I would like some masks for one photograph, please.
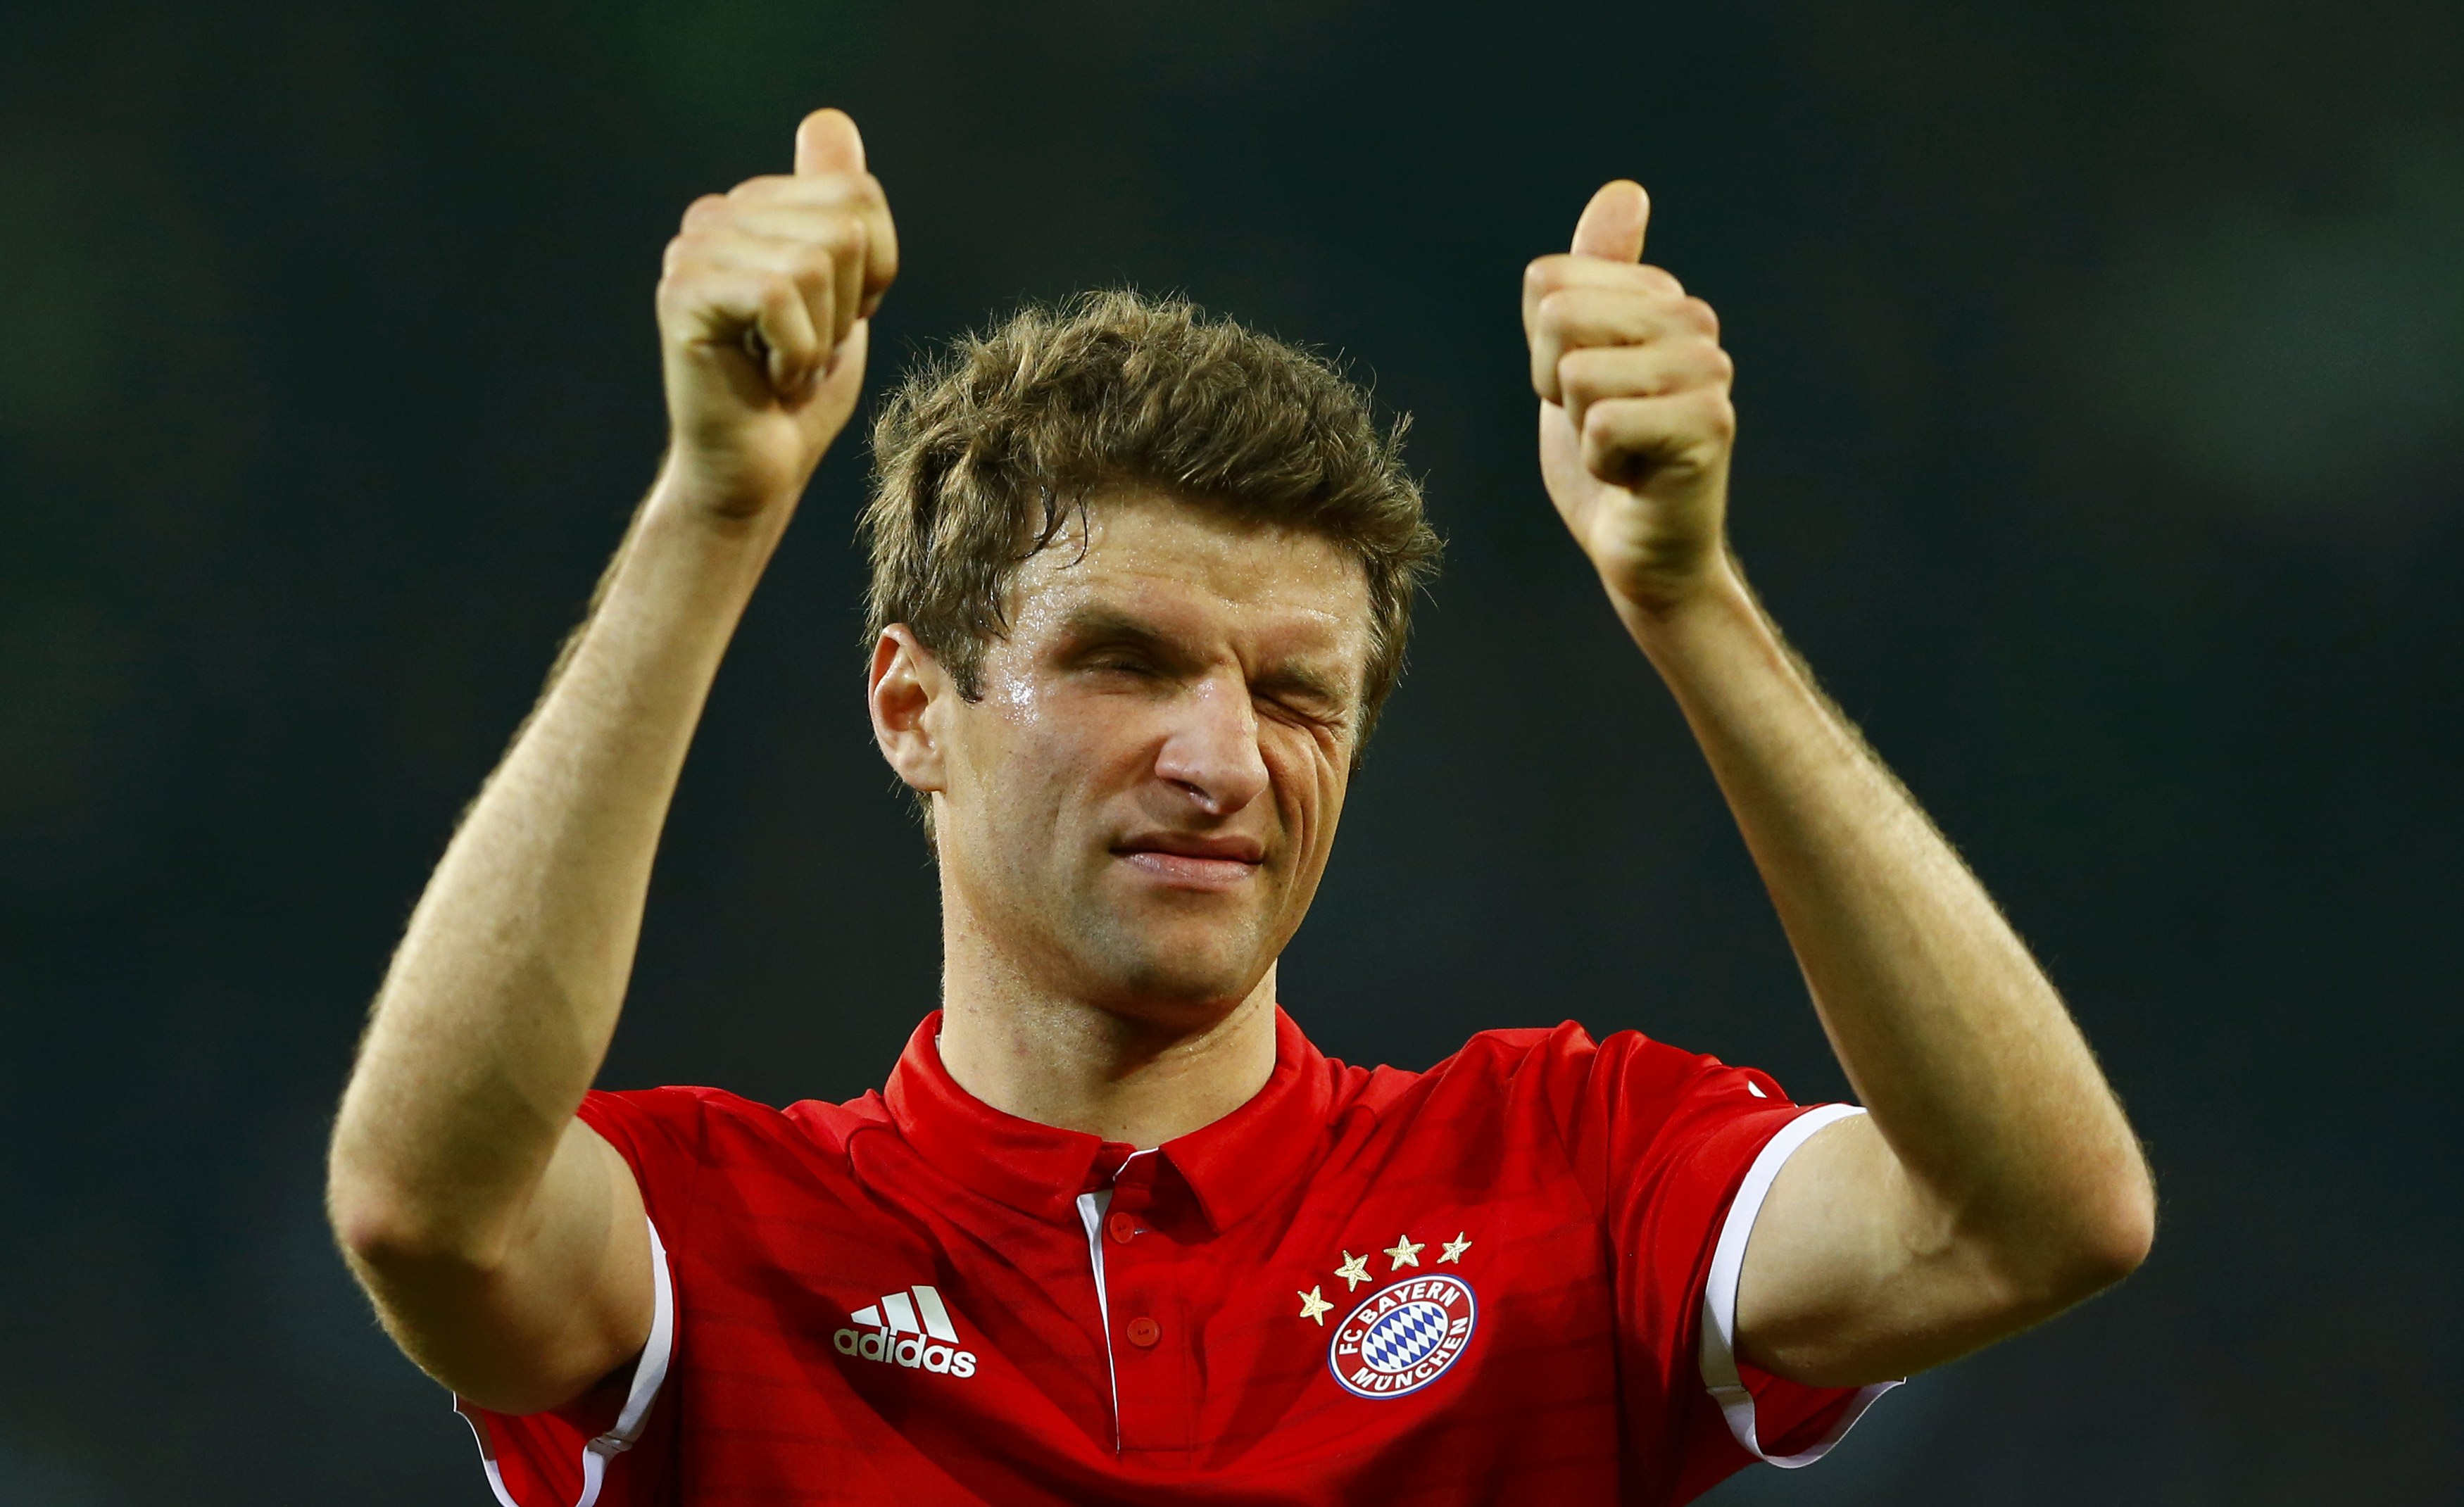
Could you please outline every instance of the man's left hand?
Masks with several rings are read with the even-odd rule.
[[[1526,269],[1522,305],[1540,412],[1539,434],[1543,477],[1553,503],[1620,607],[1657,616],[1682,604],[1725,568],[1724,521],[1735,417],[1729,395],[1734,365],[1718,341],[1718,317],[1664,270],[1639,264],[1650,204],[1640,186],[1620,179],[1598,189],[1579,218],[1571,253],[1543,256]]]

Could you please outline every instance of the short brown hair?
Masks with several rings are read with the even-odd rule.
[[[908,623],[970,701],[979,695],[983,650],[1007,628],[1005,595],[1017,567],[1055,540],[1093,489],[1138,483],[1241,517],[1313,531],[1349,551],[1365,568],[1370,604],[1370,653],[1361,691],[1361,743],[1401,673],[1413,596],[1436,572],[1441,544],[1426,521],[1420,490],[1399,462],[1407,417],[1382,429],[1373,419],[1368,395],[1327,359],[1207,314],[1187,300],[1112,290],[1081,295],[1060,306],[1029,305],[1000,323],[960,339],[907,376],[873,424],[874,484],[860,528],[870,561],[866,630],[868,650],[890,623]]]

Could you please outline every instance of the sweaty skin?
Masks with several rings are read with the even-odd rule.
[[[622,1003],[660,825],[718,661],[814,467],[855,407],[873,309],[896,273],[895,231],[851,120],[825,109],[799,129],[795,171],[695,201],[667,253],[657,299],[671,436],[669,457],[541,701],[447,849],[381,989],[330,1151],[329,1208],[345,1255],[407,1354],[481,1407],[520,1413],[563,1404],[639,1352],[651,1320],[649,1254],[640,1192],[621,1157],[573,1116],[602,1061]],[[1646,204],[1636,185],[1611,184],[1584,213],[1572,253],[1535,261],[1524,278],[1545,484],[1629,630],[1683,707],[1769,885],[1832,1039],[1871,1115],[1824,1129],[1791,1161],[1765,1204],[1740,1279],[1740,1349],[1778,1374],[1829,1386],[1872,1381],[1950,1358],[2035,1321],[2128,1271],[2146,1251],[2153,1207],[2138,1147],[2061,1003],[1973,879],[1790,657],[1725,547],[1730,370],[1708,308],[1639,259]],[[1367,587],[1332,547],[1150,492],[1095,498],[1087,535],[1030,561],[972,702],[903,625],[876,644],[867,691],[877,738],[893,770],[932,802],[944,904],[944,1059],[963,1087],[1009,1113],[1146,1146],[1211,1122],[1248,1099],[1272,1070],[1275,964],[1323,876],[1356,747]]]
[[[852,414],[865,368],[869,315],[896,274],[895,230],[851,120],[826,109],[802,122],[793,174],[761,178],[695,202],[667,251],[656,298],[671,438],[668,456],[544,696],[457,831],[414,913],[377,999],[329,1150],[328,1211],[346,1256],[406,1354],[465,1398],[496,1410],[532,1411],[568,1401],[641,1349],[652,1319],[650,1258],[641,1193],[622,1157],[573,1116],[602,1061],[624,998],[658,836],[692,732],[730,636],[821,454]]]
[[[1737,1296],[1739,1353],[1777,1374],[1820,1386],[1864,1385],[1944,1363],[2057,1312],[2136,1269],[2153,1240],[2153,1187],[2137,1141],[2060,998],[1983,889],[1904,791],[1813,683],[1746,586],[1724,535],[1735,416],[1715,316],[1664,271],[1639,264],[1650,205],[1639,186],[1619,181],[1598,190],[1579,220],[1571,253],[1538,259],[1527,270],[1523,303],[1540,407],[1541,468],[1553,503],[1595,566],[1619,617],[1677,699],[1724,792],[1784,924],[1827,1034],[1868,1114],[1827,1126],[1788,1161],[1766,1200],[1747,1250]]]
[[[885,635],[875,653],[870,696],[877,736],[893,770],[932,800],[944,912],[943,1059],[958,1082],[985,1102],[1023,1117],[1150,1146],[1216,1120],[1253,1095],[1273,1068],[1274,962],[1306,913],[1326,865],[1356,743],[1355,711],[1368,656],[1368,591],[1362,568],[1323,537],[1251,524],[1171,499],[1115,490],[1091,499],[1087,524],[1027,562],[1014,586],[1011,633],[988,646],[976,703],[959,698],[934,658],[901,626]]]

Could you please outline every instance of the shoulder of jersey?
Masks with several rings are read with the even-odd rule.
[[[1331,1114],[1361,1110],[1381,1119],[1396,1113],[1410,1114],[1431,1100],[1460,1096],[1493,1100],[1509,1081],[1531,1072],[1580,1072],[1598,1049],[1581,1026],[1570,1020],[1554,1027],[1492,1029],[1475,1034],[1459,1050],[1420,1072],[1384,1066],[1364,1069],[1330,1060],[1335,1079]]]
[[[797,1147],[842,1151],[848,1137],[867,1127],[890,1125],[889,1111],[876,1091],[844,1104],[803,1100],[781,1108],[723,1089],[693,1085],[671,1085],[649,1089],[601,1091],[596,1097],[621,1104],[621,1119],[655,1121],[676,1135],[689,1134],[706,1146],[715,1138],[737,1143],[772,1142]]]

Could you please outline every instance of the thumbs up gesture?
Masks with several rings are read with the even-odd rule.
[[[868,321],[897,273],[896,238],[881,185],[867,171],[862,139],[847,114],[826,108],[806,116],[797,132],[794,173],[760,177],[693,202],[666,251],[657,299],[671,444],[661,488],[715,516],[784,522],[824,451],[848,421],[859,394],[868,345]]]
[[[1719,344],[1717,316],[1665,271],[1640,263],[1650,202],[1639,185],[1621,180],[1599,188],[1580,216],[1571,252],[1535,259],[1525,272],[1522,306],[1539,407],[1542,475],[1552,501],[1620,606],[1655,615],[1680,604],[1726,564],[1723,537],[1727,473],[1736,423],[1729,394],[1733,363]]]

